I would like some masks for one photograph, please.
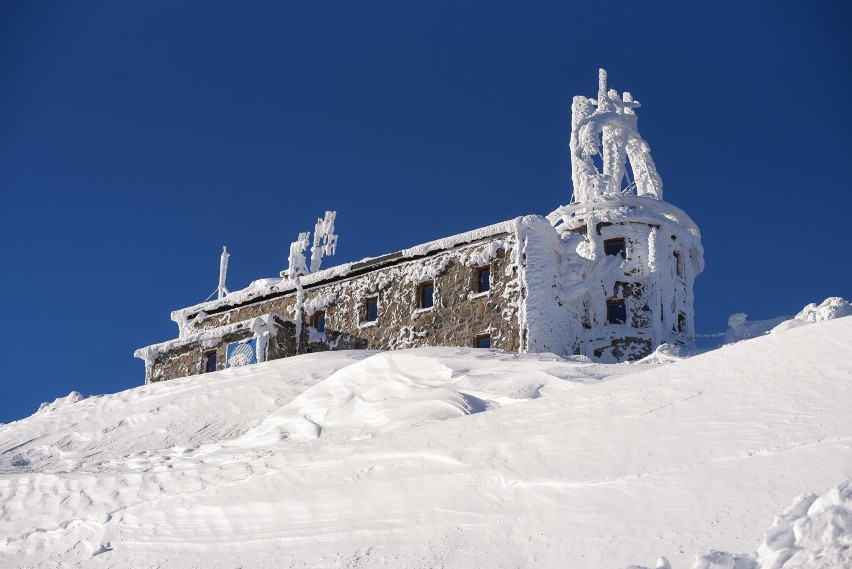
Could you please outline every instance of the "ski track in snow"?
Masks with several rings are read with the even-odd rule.
[[[769,522],[797,495],[830,487],[852,476],[852,317],[751,340],[665,366],[568,363],[548,354],[526,355],[434,348],[395,352],[336,352],[308,355],[81,400],[0,427],[0,567],[622,567],[666,555],[676,567],[689,566],[693,555],[713,548],[752,553]]]

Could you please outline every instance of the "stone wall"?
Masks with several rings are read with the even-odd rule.
[[[517,286],[518,269],[511,259],[511,245],[504,243],[487,259],[490,270],[490,291],[476,292],[477,269],[483,265],[481,254],[488,244],[440,253],[425,259],[407,262],[349,279],[305,291],[305,323],[319,309],[325,312],[325,337],[305,327],[303,338],[307,343],[306,352],[350,347],[389,350],[421,346],[474,346],[477,336],[490,335],[492,347],[512,351],[519,350]],[[421,309],[418,294],[421,283],[432,282],[434,289],[433,306]],[[366,321],[366,301],[371,298],[378,298],[378,315],[375,321]]]
[[[276,359],[302,353],[344,349],[372,349],[391,350],[422,346],[456,346],[475,347],[477,337],[490,336],[491,347],[519,352],[521,344],[518,322],[518,314],[521,298],[518,267],[513,255],[516,244],[514,235],[503,234],[474,244],[467,244],[414,259],[403,259],[390,266],[381,266],[356,275],[340,277],[265,299],[207,314],[190,315],[187,334],[200,333],[272,313],[281,314],[294,322],[287,334],[278,333],[269,343],[267,359]],[[226,345],[250,338],[253,334],[248,328],[223,336],[214,348],[204,347],[196,342],[181,344],[164,352],[156,358],[148,381],[158,381],[202,373],[205,353],[215,348],[217,355],[217,370],[226,368]],[[419,286],[430,281],[434,290],[431,307],[420,307]],[[477,291],[478,270],[485,266],[490,269],[489,290],[482,292]],[[366,300],[378,298],[377,318],[372,322],[366,319]],[[314,315],[320,311],[325,313],[325,330],[321,333],[311,325]]]
[[[192,341],[178,345],[156,356],[146,375],[146,384],[204,373],[206,362],[205,355],[212,351],[216,353],[216,370],[224,370],[227,366],[227,345],[251,339],[255,335],[247,321],[240,329],[224,334],[212,345],[207,341]],[[276,359],[296,355],[295,327],[289,322],[275,321],[275,334],[268,336],[267,359]]]

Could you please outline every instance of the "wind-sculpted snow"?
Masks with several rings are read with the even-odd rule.
[[[714,550],[696,557],[690,569],[846,569],[852,566],[852,481],[846,481],[821,496],[811,493],[799,496],[774,521],[765,534],[755,554],[736,554]],[[664,556],[658,560],[655,569],[674,569]],[[632,566],[627,569],[650,569],[646,567]]]
[[[724,343],[731,343],[760,336],[767,333],[776,333],[814,323],[852,315],[852,303],[840,297],[828,297],[821,304],[811,303],[805,306],[795,317],[783,316],[772,319],[752,321],[748,321],[746,313],[739,313],[731,315],[728,322],[729,327],[724,336]]]
[[[571,363],[549,355],[516,355],[487,350],[423,349],[387,353],[335,352],[294,357],[82,400],[0,427],[0,567],[349,567],[620,568],[665,554],[674,568],[691,567],[696,551],[754,552],[769,521],[798,495],[831,487],[852,476],[852,318],[842,318],[738,343],[718,350],[664,365]],[[800,535],[821,536],[819,528],[801,534],[790,520],[794,538],[791,561],[799,554]],[[822,519],[812,503],[807,509],[812,520]]]
[[[372,437],[382,432],[418,425],[432,421],[451,419],[551,394],[564,392],[584,381],[593,381],[607,376],[639,371],[641,366],[612,366],[590,363],[584,358],[578,358],[579,363],[570,363],[550,354],[521,355],[461,348],[421,348],[417,349],[381,353],[342,369],[316,384],[274,413],[259,426],[246,434],[245,440],[332,437],[336,440]]]
[[[852,316],[852,303],[840,297],[829,297],[818,305],[815,303],[811,303],[806,306],[793,318],[777,325],[770,331],[773,333],[779,332],[810,324],[847,316]]]

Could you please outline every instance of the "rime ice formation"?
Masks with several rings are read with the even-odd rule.
[[[620,96],[614,89],[607,89],[607,71],[600,69],[597,99],[575,96],[572,108],[571,154],[575,201],[547,215],[557,234],[538,240],[536,249],[525,253],[540,257],[538,274],[527,270],[531,290],[537,290],[538,306],[529,306],[526,311],[532,350],[564,351],[555,345],[558,337],[578,337],[575,352],[628,360],[648,353],[655,347],[665,342],[682,345],[694,345],[693,282],[704,267],[700,231],[686,213],[662,200],[662,183],[647,144],[638,133],[636,112],[639,103],[627,92]],[[620,328],[605,323],[609,308],[614,300],[622,300],[631,320]],[[607,243],[623,247],[622,254],[607,253]],[[557,267],[556,273],[546,274],[548,266]]]
[[[309,267],[305,256],[305,252],[310,244],[310,232],[303,232],[299,233],[298,239],[290,245],[289,262],[288,269],[280,275],[294,281],[297,277],[317,272],[320,268],[324,256],[335,254],[338,237],[334,232],[335,228],[334,223],[336,216],[336,211],[326,211],[323,218],[318,218],[315,228],[311,250],[311,258]]]
[[[308,274],[308,270],[306,260],[304,253],[309,244],[309,240],[310,232],[301,232],[295,242],[291,243],[290,248],[288,264],[288,268],[282,276],[286,275],[290,280],[294,280],[300,275]]]
[[[570,143],[572,158],[572,178],[576,200],[582,202],[591,201],[601,195],[614,196],[624,193],[649,196],[662,200],[662,183],[650,154],[649,146],[638,133],[637,118],[634,109],[641,105],[627,91],[621,96],[613,89],[607,90],[607,75],[605,69],[600,69],[598,94],[596,99],[579,96],[574,98],[572,106],[572,131]],[[602,165],[599,169],[596,160]]]
[[[326,211],[324,218],[319,218],[316,223],[311,254],[310,272],[315,272],[319,270],[321,265],[322,260],[325,255],[331,256],[335,254],[338,236],[334,232],[334,223],[336,215],[336,211]]]
[[[223,246],[223,251],[220,258],[220,262],[219,281],[217,291],[219,299],[224,298],[229,292],[226,286],[226,282],[229,254],[225,246]]]

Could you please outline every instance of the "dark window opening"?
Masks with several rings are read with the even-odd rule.
[[[682,276],[683,272],[682,257],[680,253],[674,250],[673,255],[675,260],[675,264],[676,272],[677,276]]]
[[[491,340],[490,335],[478,335],[475,339],[475,344],[476,348],[483,348],[487,349],[491,347]]]
[[[434,303],[434,285],[433,281],[428,281],[418,284],[418,308],[424,309],[433,307]]]
[[[490,290],[490,266],[485,266],[477,269],[476,274],[476,292],[486,292]]]
[[[626,246],[624,238],[617,238],[613,239],[608,239],[604,241],[604,252],[605,256],[621,256],[622,258],[626,258]]]
[[[677,329],[678,333],[684,333],[686,329],[686,318],[685,314],[679,312],[678,316],[677,325]]]
[[[325,331],[325,311],[317,311],[312,315],[311,320],[311,324],[317,331],[321,333]]]
[[[626,324],[627,316],[626,308],[624,300],[609,300],[607,303],[607,322],[611,324]]]
[[[217,355],[216,351],[211,351],[204,354],[204,373],[216,372],[217,359]]]
[[[377,321],[378,313],[378,297],[374,297],[366,299],[364,309],[364,321]]]

